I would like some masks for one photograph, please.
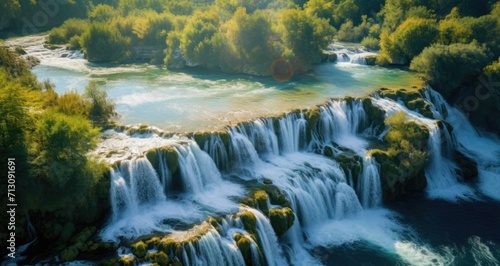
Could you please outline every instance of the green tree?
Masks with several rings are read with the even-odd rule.
[[[21,7],[18,0],[3,0],[0,4],[0,18],[5,17],[8,19],[12,18],[20,8]]]
[[[284,57],[293,58],[300,64],[309,64],[313,62],[318,62],[321,55],[322,50],[333,40],[334,28],[329,24],[327,19],[321,19],[314,15],[308,14],[306,11],[298,9],[290,9],[282,12],[278,19],[278,31],[280,34],[284,44],[287,49],[285,52]]]
[[[273,54],[272,49],[270,46],[270,39],[272,35],[271,24],[264,13],[257,11],[251,14],[247,14],[245,8],[238,8],[234,14],[232,19],[227,22],[223,27],[226,35],[234,50],[235,58],[228,58],[234,62],[237,57],[239,60],[238,65],[249,65],[259,67],[264,69],[268,69],[271,62],[279,55]]]
[[[130,51],[128,51],[128,46],[130,42],[130,38],[124,37],[122,35],[117,28],[112,25],[105,23],[93,23],[87,31],[81,36],[81,45],[86,54],[89,61],[94,62],[105,62],[122,61],[130,57]]]
[[[456,44],[447,45],[435,44],[425,49],[419,56],[415,57],[409,68],[422,74],[425,80],[441,92],[445,97],[450,96],[454,89],[470,78],[478,75],[481,71],[488,63],[489,59],[484,48],[475,43],[467,44],[456,43]]]
[[[398,27],[394,33],[390,35],[386,32],[381,35],[381,40],[380,44],[381,48],[381,57],[390,63],[407,64],[426,47],[434,42],[438,34],[438,30],[434,20],[417,18],[410,18]]]
[[[103,90],[98,87],[96,82],[90,82],[85,88],[84,97],[89,100],[90,104],[89,116],[95,126],[104,127],[109,124],[109,120],[115,113],[115,106],[114,102],[107,97],[107,93]]]
[[[188,60],[195,64],[200,64],[209,67],[215,67],[220,54],[222,45],[221,36],[219,33],[219,29],[221,22],[215,9],[212,9],[206,12],[195,12],[188,21],[182,32],[182,36],[180,40],[180,46],[182,53],[186,58]]]

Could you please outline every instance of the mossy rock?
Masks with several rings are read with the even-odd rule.
[[[280,189],[274,185],[267,185],[260,188],[263,190],[267,193],[270,203],[274,205],[279,205],[283,207],[290,207],[290,203],[288,201],[286,197]]]
[[[119,265],[122,266],[133,266],[135,263],[135,258],[132,256],[122,256],[118,261]]]
[[[291,208],[287,207],[280,209],[278,209],[274,208],[270,210],[270,218],[271,224],[277,236],[280,237],[285,234],[288,229],[291,228],[294,222],[295,218],[294,214]]]
[[[462,153],[458,151],[455,150],[454,156],[456,164],[457,164],[458,168],[457,173],[462,179],[466,180],[477,177],[478,176],[478,172],[477,163],[466,156]]]
[[[230,147],[229,146],[230,140],[229,134],[227,130],[223,130],[225,131],[220,131],[218,132],[219,136],[221,139],[226,148]]]
[[[373,104],[371,98],[367,97],[363,98],[362,97],[362,102],[363,108],[365,112],[367,115],[368,121],[372,122],[372,126],[377,127],[377,126],[382,130],[383,130],[382,126],[385,118],[385,111],[379,108]]]
[[[159,249],[167,254],[174,254],[177,256],[181,255],[183,249],[180,243],[179,243],[175,240],[171,238],[166,237],[161,240],[158,247]]]
[[[174,173],[178,168],[178,158],[179,156],[175,148],[171,146],[165,146],[160,148],[160,151],[163,152],[167,161],[167,165],[171,173]]]
[[[143,258],[146,256],[148,248],[148,245],[146,244],[142,241],[139,241],[132,245],[132,252],[136,258]]]
[[[19,55],[26,55],[27,53],[22,47],[18,46],[17,47],[16,45],[15,50]]]
[[[305,114],[305,118],[308,124],[310,130],[314,129],[316,126],[320,118],[321,114],[320,109],[317,107],[307,111]]]
[[[272,185],[273,184],[272,180],[268,179],[269,178],[264,178],[263,180],[263,184],[268,185]]]
[[[152,249],[156,247],[159,247],[161,240],[161,238],[159,237],[152,237],[152,238],[146,241],[147,247],[148,249]]]
[[[433,119],[434,117],[434,116],[431,110],[431,105],[429,103],[425,103],[423,107],[419,110],[419,113],[423,115],[425,117]]]
[[[206,142],[210,139],[211,133],[209,132],[195,132],[192,137],[198,145],[202,150]]]
[[[262,190],[260,190],[255,192],[254,191],[253,197],[256,201],[257,207],[267,216],[269,215],[268,200],[268,196],[266,192]]]
[[[248,238],[243,235],[239,233],[236,233],[233,237],[239,250],[243,257],[246,265],[253,265],[252,260],[252,254],[251,247],[252,243],[251,242]]]
[[[94,227],[90,227],[86,228],[72,239],[72,243],[77,243],[79,242],[84,243],[95,233],[97,229]]]
[[[154,252],[150,254],[148,254],[147,259],[152,261],[158,265],[163,266],[168,266],[170,263],[171,262],[169,257],[166,253],[162,251],[157,251],[159,252]]]
[[[213,228],[217,230],[218,231],[220,231],[220,226],[217,220],[218,219],[216,219],[213,217],[208,217],[207,222],[211,224]]]
[[[159,172],[159,161],[158,150],[155,148],[151,149],[149,149],[145,154],[146,159],[148,160],[156,171]]]
[[[334,153],[333,154],[333,149],[329,146],[325,146],[323,149],[323,155],[328,157],[332,157]]]
[[[407,102],[406,106],[411,110],[418,110],[423,108],[425,104],[425,103],[422,98],[418,98]]]
[[[238,217],[239,217],[246,231],[250,232],[251,233],[256,233],[256,224],[257,220],[255,216],[252,212],[248,211],[244,211],[239,213],[238,212]]]
[[[75,260],[79,254],[77,247],[73,246],[70,247],[65,249],[61,252],[60,257],[61,261],[66,262]]]
[[[377,55],[369,55],[364,57],[366,61],[366,64],[369,65],[376,65],[377,57]]]

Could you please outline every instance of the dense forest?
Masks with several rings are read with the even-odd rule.
[[[67,49],[81,49],[90,62],[132,63],[146,62],[177,70],[186,67],[200,67],[216,71],[264,76],[283,71],[299,74],[311,70],[313,65],[324,61],[323,52],[333,40],[360,43],[368,49],[380,51],[375,62],[382,67],[403,66],[419,73],[423,79],[479,126],[500,134],[500,2],[485,0],[370,0],[250,0],[181,1],[161,0],[3,0],[0,4],[0,28],[5,36],[16,35],[11,33],[29,34],[48,31],[47,45],[67,45]],[[89,84],[82,95],[72,91],[58,96],[49,81],[39,82],[31,72],[29,63],[20,57],[21,52],[0,47],[0,162],[15,156],[18,176],[16,187],[22,207],[23,219],[29,217],[44,239],[65,242],[73,235],[78,224],[90,224],[103,217],[108,199],[109,182],[106,178],[109,168],[86,154],[94,148],[101,130],[110,126],[109,120],[114,114],[114,105],[96,83]],[[19,228],[19,239],[30,239],[26,226]],[[2,171],[0,181],[6,186],[6,173]],[[0,197],[5,198],[6,190],[0,190]],[[2,220],[8,220],[2,210]],[[39,16],[41,10],[46,17]]]

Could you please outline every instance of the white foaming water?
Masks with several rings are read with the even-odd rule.
[[[407,241],[397,241],[394,246],[396,252],[401,258],[404,262],[410,265],[420,266],[424,266],[433,265],[438,266],[453,265],[454,259],[455,261],[455,256],[449,252],[444,252],[444,254],[437,253],[430,248],[424,245],[419,245],[415,243]]]
[[[155,204],[165,200],[165,196],[161,188],[158,176],[147,159],[141,158],[130,161],[121,161],[119,169],[113,169],[111,173],[111,203],[113,216],[113,220],[117,220],[123,213],[133,213],[137,212],[140,205],[149,204]]]
[[[362,105],[361,101],[352,101],[352,108],[344,101],[331,101],[327,106],[323,106],[320,108],[321,112],[320,121],[319,119],[317,131],[313,133],[313,143],[318,146],[329,145],[330,147],[332,141],[344,147],[346,147],[358,153],[362,153],[366,149],[368,145],[367,141],[356,135],[366,121],[366,115]]]
[[[280,133],[280,137],[281,149],[282,153],[287,153],[296,152],[304,148],[299,145],[306,142],[306,130],[307,122],[304,118],[303,112],[299,115],[295,114],[291,114],[287,115],[283,118],[279,119]]]
[[[482,241],[480,237],[476,236],[474,236],[468,239],[468,243],[471,247],[471,252],[473,256],[476,265],[500,265],[499,261],[495,257],[490,248],[490,246],[495,246],[493,245],[495,244]]]
[[[118,219],[102,232],[111,239],[118,236],[136,236],[146,232],[170,232],[174,230],[160,221],[172,220],[184,223],[193,223],[212,213],[234,213],[238,206],[230,199],[244,194],[241,187],[225,181],[216,166],[231,165],[223,171],[226,175],[246,180],[262,181],[266,177],[284,193],[296,215],[295,223],[282,239],[282,246],[278,242],[267,217],[257,210],[245,208],[257,217],[258,234],[262,241],[261,248],[267,264],[274,265],[287,264],[282,255],[282,248],[291,264],[318,264],[307,250],[315,246],[333,247],[360,241],[379,247],[385,252],[398,255],[405,263],[416,265],[447,265],[454,258],[435,251],[407,236],[412,231],[400,224],[394,213],[381,208],[381,189],[379,167],[374,159],[366,156],[367,141],[358,135],[365,129],[366,116],[360,101],[355,100],[351,105],[343,101],[333,101],[320,109],[320,121],[312,133],[310,146],[304,130],[308,125],[301,112],[277,119],[260,119],[228,129],[229,147],[225,146],[220,135],[213,134],[203,146],[204,152],[192,141],[183,140],[174,145],[179,155],[179,166],[184,191],[174,203],[168,199],[137,209],[142,216],[132,216],[128,219]],[[408,110],[398,103],[384,99],[373,99],[375,104],[383,106],[388,114],[400,111],[406,111],[410,118],[427,126],[430,132],[429,148],[432,152],[426,171],[429,183],[428,194],[436,193],[438,198],[453,199],[465,195],[464,191],[455,191],[460,186],[455,177],[453,163],[446,158],[449,148],[441,145],[443,135],[450,142],[449,134],[441,132],[435,121]],[[223,257],[233,265],[241,265],[240,255],[234,253],[233,231],[246,235],[241,226],[233,222],[228,224],[220,235],[215,231],[207,235],[201,246],[188,247],[183,260],[193,264],[220,263],[214,256]],[[348,185],[346,175],[338,163],[324,156],[308,153],[307,150],[330,145],[332,141],[355,150],[357,154],[363,155],[363,167],[359,176],[356,191]],[[135,226],[150,214],[149,210],[170,204],[169,208],[177,211],[161,217],[151,217],[151,222],[142,227]],[[252,244],[253,260],[257,260],[256,246]],[[445,166],[445,170],[435,168],[433,164]],[[163,183],[164,178],[160,175],[155,177]],[[130,177],[122,177],[124,184]],[[447,172],[454,178],[448,180]],[[128,197],[123,197],[122,202],[127,202]],[[188,212],[178,210],[185,207]]]
[[[381,108],[386,111],[386,116],[401,112],[405,112],[409,119],[426,126],[429,131],[428,152],[429,160],[425,169],[425,173],[428,184],[427,193],[430,198],[442,199],[453,202],[460,200],[468,200],[476,198],[471,188],[458,182],[456,170],[458,166],[444,155],[449,151],[443,152],[442,147],[444,142],[440,136],[450,136],[446,132],[443,134],[436,121],[432,119],[427,118],[416,112],[409,110],[401,104],[388,99],[380,98],[375,98],[371,100]],[[453,141],[451,139],[447,139],[448,144]]]
[[[476,130],[462,113],[456,109],[448,105],[441,95],[431,89],[427,89],[425,93],[425,97],[432,105],[434,114],[439,115],[444,113],[448,114],[445,121],[449,123],[454,128],[453,133],[454,147],[461,152],[473,160],[478,164],[479,176],[479,190],[485,195],[500,201],[500,140],[494,137],[482,134]]]
[[[382,190],[381,186],[379,165],[373,157],[365,156],[363,162],[363,170],[360,177],[362,179],[358,181],[359,190],[362,206],[365,208],[369,208],[379,206],[382,202]]]

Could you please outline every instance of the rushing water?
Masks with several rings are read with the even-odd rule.
[[[210,227],[196,244],[185,244],[181,258],[188,265],[244,265],[243,257],[236,247],[234,236],[240,234],[249,240],[253,264],[260,264],[260,254],[255,241],[249,236],[237,214],[244,211],[254,213],[263,259],[267,265],[398,265],[499,265],[500,255],[500,202],[500,140],[476,131],[462,114],[446,104],[440,95],[429,89],[423,97],[432,105],[435,119],[426,118],[395,101],[372,96],[371,101],[388,115],[401,111],[429,129],[429,159],[425,170],[428,186],[425,193],[411,196],[391,204],[383,206],[379,165],[368,153],[371,140],[380,138],[371,127],[361,101],[330,100],[319,108],[320,113],[317,125],[310,130],[304,112],[292,112],[275,119],[261,118],[227,128],[227,140],[217,133],[210,135],[202,145],[187,137],[179,136],[164,138],[153,133],[129,135],[108,130],[95,153],[112,163],[119,161],[110,171],[112,216],[101,232],[101,239],[118,242],[123,238],[133,239],[157,233],[167,234],[180,239],[186,229],[198,224]],[[356,65],[349,61],[318,66],[313,73],[287,83],[278,83],[268,79],[200,72],[174,73],[148,66],[98,66],[85,63],[78,53],[69,53],[61,50],[49,51],[41,47],[40,37],[31,37],[34,41],[25,49],[32,54],[39,54],[43,63],[33,71],[41,78],[50,77],[62,92],[71,88],[81,90],[89,80],[98,80],[116,101],[126,123],[146,122],[171,130],[198,130],[226,125],[233,121],[313,105],[331,97],[341,97],[345,95],[364,95],[378,86],[406,86],[412,76],[403,71]],[[295,223],[280,239],[276,236],[268,217],[259,210],[238,205],[252,184],[262,184],[265,180],[270,181],[283,192],[295,214]],[[476,182],[463,183],[454,172],[456,167],[450,151],[456,149],[478,163],[479,177]],[[316,153],[328,149],[335,155],[347,155],[359,158],[362,163],[358,176],[342,168],[341,163]],[[173,174],[160,147],[169,146],[177,155],[179,180],[173,181]],[[217,231],[203,221],[209,216],[224,216]],[[141,155],[153,148],[158,149],[157,161],[150,161]],[[438,128],[437,119],[444,119],[454,127],[452,132]],[[268,208],[278,208],[268,202]]]

